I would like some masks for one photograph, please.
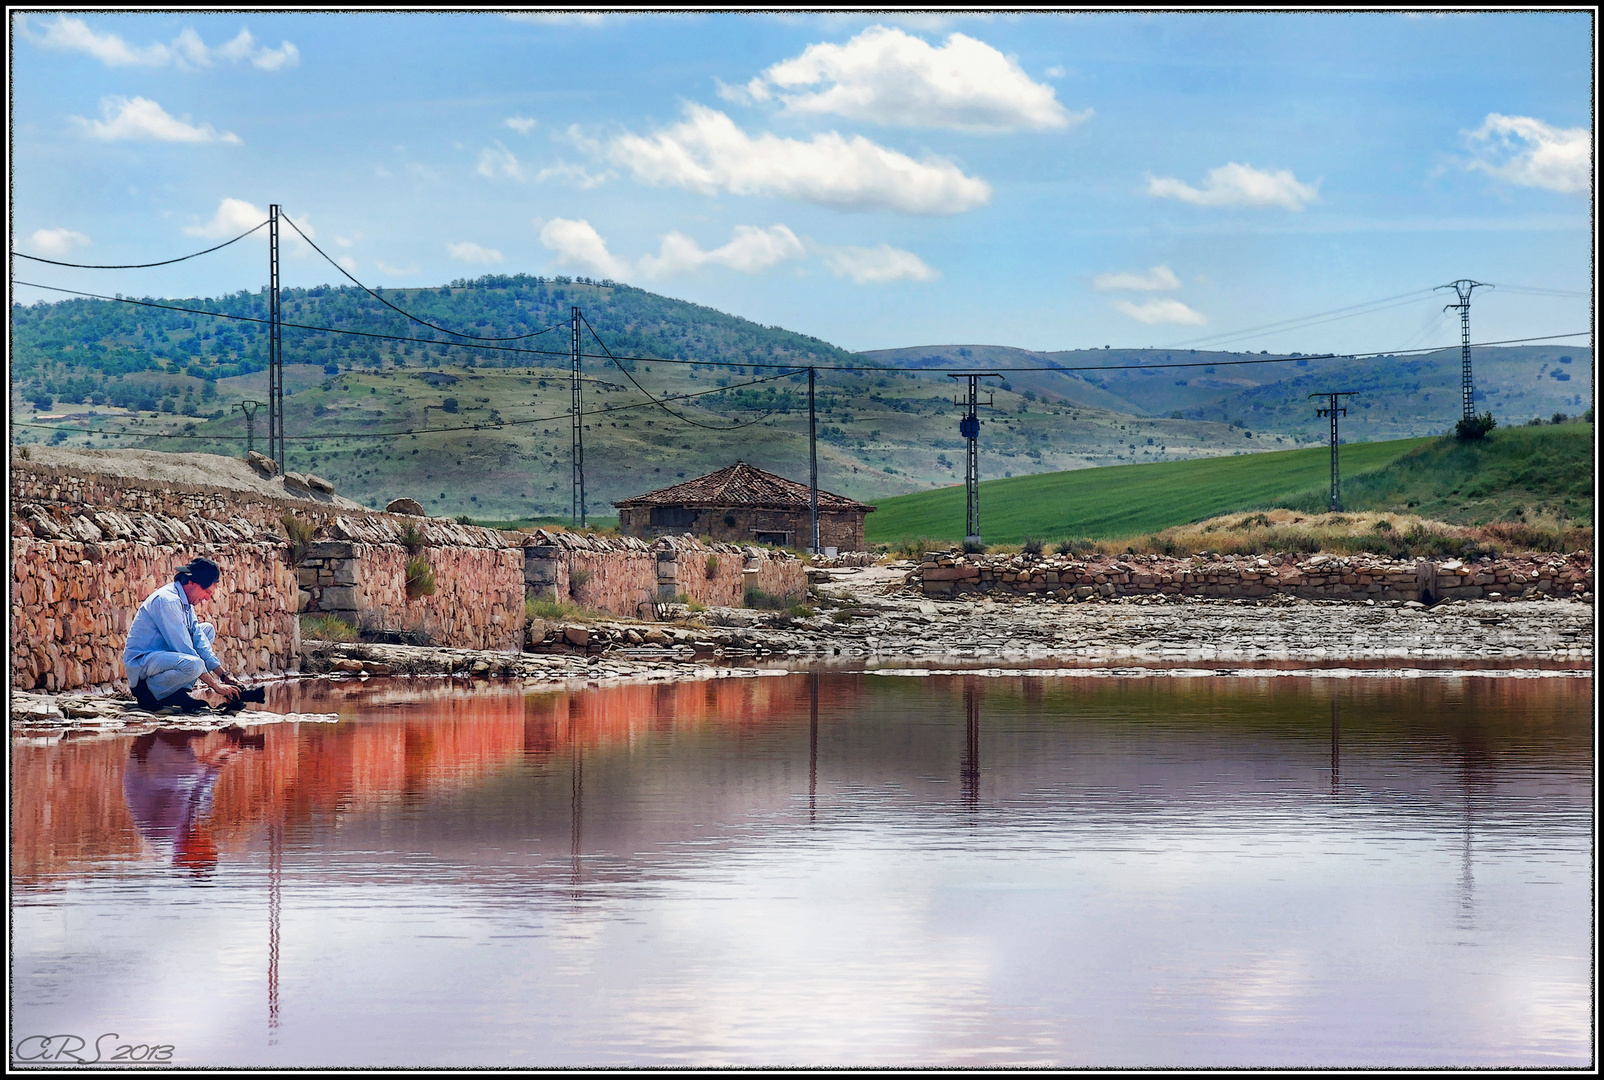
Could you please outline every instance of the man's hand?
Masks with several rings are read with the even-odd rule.
[[[203,678],[211,689],[230,701],[238,698],[242,691],[242,687],[230,676],[225,673],[217,672],[208,672]]]

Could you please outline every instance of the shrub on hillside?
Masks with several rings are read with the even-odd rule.
[[[1489,432],[1496,427],[1496,422],[1490,411],[1482,414],[1469,417],[1463,417],[1456,423],[1454,431],[1455,438],[1462,442],[1478,441],[1485,439]]]

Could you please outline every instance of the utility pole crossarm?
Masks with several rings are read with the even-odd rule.
[[[978,405],[978,380],[987,377],[1003,377],[997,372],[962,372],[948,373],[948,377],[967,381],[967,401],[955,399],[955,405],[968,406],[960,424],[960,432],[966,443],[966,516],[965,543],[979,545],[981,541],[978,488],[978,436],[979,432]],[[994,406],[994,397],[988,392],[987,408]]]
[[[1338,457],[1339,438],[1338,417],[1346,415],[1346,406],[1339,404],[1339,398],[1355,396],[1356,392],[1347,391],[1312,393],[1307,397],[1325,399],[1329,404],[1317,409],[1317,417],[1330,417],[1330,465],[1331,469],[1329,501],[1329,512],[1341,511],[1339,462]]]
[[[1472,293],[1476,287],[1491,288],[1495,286],[1467,279],[1460,279],[1446,285],[1436,287],[1437,290],[1453,288],[1458,298],[1458,302],[1445,305],[1444,311],[1457,309],[1460,313],[1462,337],[1462,416],[1468,421],[1474,417],[1474,395],[1471,359],[1469,317]]]

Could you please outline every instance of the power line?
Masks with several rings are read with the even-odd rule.
[[[773,414],[772,409],[756,420],[728,426],[710,425],[695,421],[668,407],[648,392],[634,377],[633,373],[627,369],[613,356],[580,311],[576,308],[575,310],[593,337],[618,369],[624,373],[637,390],[668,413],[691,425],[709,430],[730,431],[752,426]],[[792,373],[800,373],[805,369],[797,368]],[[784,378],[784,374],[773,378]]]
[[[214,247],[180,257],[163,261],[144,264],[107,265],[85,264],[77,264],[42,258],[12,251],[12,256],[64,267],[91,269],[130,269],[159,267],[185,261],[226,247],[254,233],[267,225],[269,221],[265,221],[236,237]]]
[[[1218,333],[1176,343],[1169,348],[1179,348],[1193,346],[1201,343],[1232,339],[1265,331],[1300,329],[1299,324],[1310,320],[1323,319],[1327,316],[1351,317],[1370,312],[1362,310],[1378,305],[1429,295],[1434,290],[1424,289],[1337,308],[1309,315],[1247,328],[1237,331]],[[1343,315],[1345,311],[1352,315]]]
[[[284,220],[288,221],[302,239],[356,286],[381,303],[409,319],[420,324],[444,333],[477,341],[507,341],[522,340],[538,336],[557,328],[560,323],[532,333],[507,337],[489,337],[450,330],[415,316],[394,304],[358,280],[320,248],[298,228],[292,220],[285,216]]]
[[[1251,364],[1293,363],[1299,360],[1393,356],[1446,351],[1452,345],[1338,354],[1266,357],[1237,360],[1214,360],[1114,365],[1024,365],[1000,368],[1001,373],[1052,371],[1064,372],[1146,370]],[[807,366],[821,370],[943,374],[945,369],[907,365],[869,364],[849,365],[805,365],[736,361],[694,360],[607,353],[582,355],[590,358],[711,367],[767,369],[799,374]],[[430,345],[479,349],[537,356],[567,357],[567,352],[435,340],[287,322],[280,325],[305,330]],[[267,319],[244,316],[43,285],[12,278],[15,284],[107,301],[267,325]],[[1591,335],[1592,330],[1476,343],[1473,348],[1536,342]]]
[[[341,432],[285,437],[291,441],[308,441],[351,438],[392,438],[405,435],[430,434],[475,430],[498,429],[566,419],[572,414],[569,410],[562,413],[522,420],[500,421],[435,428],[412,428],[395,431],[373,432]],[[85,429],[24,422],[17,422],[14,426],[41,430],[62,431],[74,435],[114,435],[144,438],[173,438],[218,440],[221,436],[217,433],[159,433],[123,430]],[[687,400],[774,381],[788,377],[781,374],[699,392],[668,396],[665,401]],[[609,406],[593,410],[586,415],[600,415],[648,407],[658,403],[654,400],[626,405]]]

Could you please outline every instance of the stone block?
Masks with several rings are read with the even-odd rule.
[[[348,559],[354,557],[354,545],[349,541],[315,541],[308,546],[307,555],[308,559]]]
[[[953,566],[951,567],[940,567],[926,570],[923,575],[926,582],[941,581],[972,581],[979,580],[981,573],[980,568],[973,566]]]
[[[423,517],[427,515],[421,504],[410,498],[402,497],[390,501],[385,508],[387,512],[411,516]]]
[[[321,590],[321,594],[318,599],[319,607],[325,611],[357,611],[359,601],[358,590],[352,587],[331,586]]]

